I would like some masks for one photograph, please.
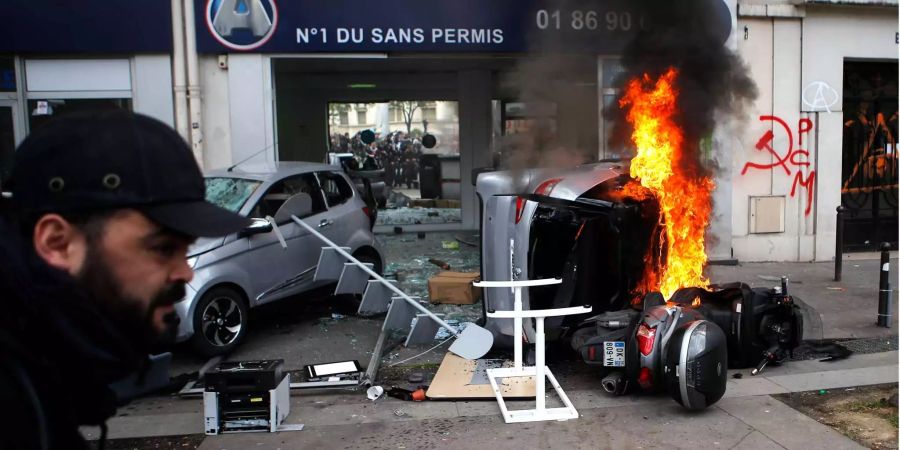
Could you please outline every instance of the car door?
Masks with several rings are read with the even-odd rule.
[[[329,238],[338,245],[350,245],[352,236],[355,231],[364,227],[368,227],[366,215],[362,213],[361,206],[353,200],[354,194],[354,189],[344,174],[334,171],[322,171],[316,173],[320,188],[327,204],[328,210],[316,224],[321,232],[323,230]]]
[[[254,235],[248,237],[248,251],[241,263],[247,268],[254,291],[253,301],[260,304],[280,298],[300,290],[311,283],[313,275],[312,271],[317,262],[320,245],[313,241],[314,237],[291,220],[285,220],[275,224],[285,240],[286,247],[282,246],[275,231]],[[314,174],[308,173],[287,177],[273,184],[258,201],[251,211],[250,217],[274,217],[280,206],[293,195],[301,192],[309,194],[312,200],[312,209],[310,215],[301,219],[312,222],[328,210],[326,206]]]

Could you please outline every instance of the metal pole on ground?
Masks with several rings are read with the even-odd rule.
[[[879,291],[879,300],[877,325],[881,327],[890,328],[891,306],[891,292],[889,279],[890,269],[890,243],[881,243],[881,250],[880,272]]]
[[[835,251],[834,274],[834,281],[841,281],[842,269],[843,244],[844,224],[844,214],[845,208],[839,205],[836,209],[837,213],[836,220],[836,244]]]

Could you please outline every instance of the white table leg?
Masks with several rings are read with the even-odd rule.
[[[544,317],[536,317],[536,330],[535,343],[536,347],[535,356],[535,368],[536,372],[535,377],[536,407],[539,415],[545,410],[545,385],[546,379],[544,370],[545,369]]]
[[[523,345],[522,332],[523,334],[522,324],[523,318],[518,314],[514,319],[514,366],[517,370],[521,370],[523,366]],[[522,312],[522,298],[521,287],[514,287],[514,312]]]

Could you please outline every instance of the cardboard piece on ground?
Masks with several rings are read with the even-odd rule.
[[[429,301],[432,303],[455,304],[472,304],[481,299],[483,289],[473,286],[472,283],[480,279],[480,273],[469,273],[461,272],[443,271],[428,280]]]
[[[490,384],[470,384],[477,364],[476,360],[467,360],[448,352],[432,381],[426,394],[429,399],[438,400],[465,399],[496,399],[495,395]],[[504,379],[500,388],[504,398],[523,398],[535,396],[535,386],[534,377],[516,377]],[[508,361],[506,366],[512,366],[512,362]]]

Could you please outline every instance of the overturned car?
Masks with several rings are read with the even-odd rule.
[[[683,288],[667,299],[647,286],[647,269],[665,259],[665,235],[659,232],[661,213],[655,197],[637,191],[625,165],[618,162],[604,162],[567,169],[537,169],[480,173],[475,187],[482,204],[482,273],[485,280],[563,279],[560,285],[533,287],[522,293],[523,309],[561,308],[578,305],[592,306],[592,316],[551,317],[545,321],[547,338],[568,342],[587,364],[597,366],[603,377],[603,389],[614,395],[637,389],[651,392],[666,391],[687,409],[702,409],[712,404],[724,394],[728,368],[758,367],[785,359],[802,340],[802,318],[785,285],[778,289],[752,289],[740,283],[720,286]],[[485,318],[485,328],[491,331],[498,346],[512,346],[513,320]],[[485,293],[484,310],[509,310],[513,308],[512,292],[495,288]],[[525,340],[532,341],[535,335],[532,322],[523,322]]]
[[[608,194],[618,192],[628,179],[627,166],[612,162],[586,165],[571,169],[537,169],[480,173],[477,179],[476,190],[482,205],[482,277],[486,280],[522,280],[560,277],[564,282],[558,286],[531,288],[523,293],[523,308],[539,309],[577,305],[591,305],[596,313],[623,309],[631,303],[628,293],[635,289],[644,269],[644,258],[653,242],[651,235],[660,215],[653,201],[642,202],[610,202]],[[485,327],[493,332],[497,345],[512,346],[512,321],[508,319],[487,319]],[[510,290],[493,290],[485,293],[485,309],[512,310],[513,299]],[[559,337],[584,318],[572,317],[547,319],[547,338]],[[529,324],[524,332],[528,339],[533,338],[533,330]]]

